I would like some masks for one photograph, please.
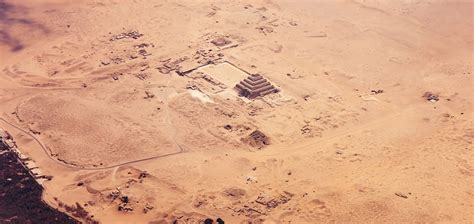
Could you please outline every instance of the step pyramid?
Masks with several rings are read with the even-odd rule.
[[[238,92],[240,96],[247,97],[247,98],[252,99],[260,96],[264,96],[271,93],[275,93],[279,90],[273,86],[269,81],[264,78],[259,74],[252,74],[242,81],[235,86],[236,91]]]

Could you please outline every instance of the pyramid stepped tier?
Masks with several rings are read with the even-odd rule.
[[[278,88],[277,90],[273,85],[260,75],[258,74],[253,74],[248,77],[236,85],[235,88],[238,92],[240,96],[243,96],[248,98],[251,99],[273,93],[278,92]]]
[[[266,83],[268,81],[265,79],[261,79],[256,81],[248,80],[250,79],[246,79],[241,82],[244,82],[250,85],[257,85],[262,83]]]
[[[267,82],[256,84],[251,84],[247,82],[243,81],[242,81],[239,83],[243,86],[252,90],[258,89],[265,86],[272,85],[268,82]]]
[[[255,92],[259,92],[259,93],[272,89],[274,89],[274,86],[269,84],[269,85],[256,89],[252,90]]]
[[[254,74],[250,75],[247,79],[252,81],[256,81],[259,80],[264,79],[261,75],[257,74]]]
[[[275,88],[271,89],[269,89],[260,93],[260,95],[264,96],[269,94],[277,92],[277,89]]]

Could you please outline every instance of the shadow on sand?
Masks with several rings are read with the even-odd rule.
[[[15,5],[4,0],[0,0],[0,45],[5,45],[9,47],[12,52],[21,51],[25,46],[19,38],[19,34],[13,34],[14,27],[26,27],[25,31],[29,33],[38,31],[44,34],[49,33],[49,30],[43,25],[38,23],[31,19],[26,18],[28,13],[27,9],[23,7]]]

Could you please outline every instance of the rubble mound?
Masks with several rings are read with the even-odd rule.
[[[255,130],[246,137],[241,140],[246,143],[255,148],[261,149],[262,148],[267,145],[270,145],[270,138],[267,136],[262,132],[258,130]]]
[[[434,102],[432,103],[439,101],[439,95],[437,94],[435,94],[431,92],[425,92],[423,96],[423,99],[424,97],[427,101]]]
[[[220,38],[217,38],[211,41],[211,43],[215,45],[215,46],[222,47],[231,43],[231,41],[225,38],[221,37],[218,37]]]
[[[109,41],[113,41],[117,40],[130,38],[134,39],[138,39],[140,37],[144,35],[142,34],[137,31],[127,31],[129,32],[125,32],[115,35],[113,35],[109,40]]]

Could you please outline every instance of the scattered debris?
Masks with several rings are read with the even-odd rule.
[[[157,69],[158,69],[160,73],[164,74],[168,74],[171,70],[165,67],[157,67]]]
[[[284,204],[290,201],[290,197],[286,195],[279,195],[278,197],[274,198],[268,198],[263,195],[261,195],[257,197],[258,198],[254,201],[262,205],[266,206],[266,208],[275,208],[282,204]]]
[[[295,21],[291,21],[288,23],[292,26],[297,26],[298,25]]]
[[[266,214],[262,209],[250,207],[248,205],[244,205],[243,208],[236,209],[232,209],[234,210],[232,211],[238,215],[244,215],[251,218],[256,218],[263,215],[267,215]]]
[[[206,218],[203,223],[206,224],[214,224],[214,220],[210,218]],[[225,223],[224,220],[220,219],[222,218],[217,218],[216,220],[216,224],[223,224]]]
[[[144,80],[148,78],[150,76],[146,73],[138,73],[134,74],[134,76],[141,80]]]
[[[129,212],[134,210],[132,206],[130,204],[129,206],[129,201],[130,201],[129,197],[124,195],[125,196],[120,197],[121,202],[118,206],[118,211],[120,211]]]
[[[273,32],[273,28],[272,27],[264,26],[260,26],[255,28],[265,35],[269,34],[267,33],[271,33]]]
[[[37,179],[44,179],[50,181],[53,179],[53,176],[49,175],[41,175],[34,177]]]
[[[144,49],[140,49],[138,52],[138,54],[145,57],[148,56],[152,55],[153,54],[149,53]]]
[[[62,203],[59,203],[59,206],[64,208],[68,213],[77,218],[79,218],[86,221],[84,222],[86,223],[91,223],[96,224],[100,223],[93,219],[93,216],[90,216],[88,212],[78,203],[76,201],[75,205],[69,206]]]
[[[425,92],[423,96],[423,98],[424,98],[429,101],[433,103],[437,102],[438,100],[439,102],[439,95],[429,92]]]
[[[154,207],[150,205],[146,204],[146,205],[143,209],[143,213],[146,213],[144,214],[148,213],[148,211],[152,210]]]
[[[247,183],[245,184],[252,183],[257,183],[258,182],[256,178],[252,176],[248,176],[246,177],[246,181]]]
[[[109,59],[115,64],[120,64],[125,62],[125,60],[120,57],[117,57]]]
[[[148,91],[145,91],[146,97],[145,95],[144,99],[150,99],[155,97],[156,96],[152,93]]]
[[[262,193],[258,195],[256,199],[248,204],[244,204],[242,208],[230,209],[237,215],[243,215],[250,218],[257,218],[268,213],[265,212],[270,212],[281,205],[288,203],[294,195],[294,194],[286,191],[282,191],[284,192],[275,196],[269,196]]]
[[[39,131],[35,130],[30,127],[29,129],[31,133],[33,133],[35,135],[39,135],[42,133]]]
[[[444,113],[441,115],[445,118],[454,118],[454,116],[453,116],[448,113]]]
[[[217,12],[216,11],[212,11],[210,12],[205,16],[210,17],[211,17],[215,15]]]
[[[125,32],[115,35],[114,35],[108,40],[113,41],[123,39],[131,38],[136,39],[144,35],[142,34],[137,31],[128,31],[130,32]]]
[[[142,44],[134,45],[134,48],[142,48],[151,47],[149,46],[154,47],[155,47],[153,43],[148,44],[146,43],[140,43]]]
[[[232,128],[232,126],[230,125],[226,125],[225,124],[224,129],[229,130],[233,129]]]
[[[259,114],[262,110],[263,108],[261,106],[253,104],[250,104],[247,108],[248,112],[249,110],[248,115],[251,116],[255,116]]]
[[[146,171],[142,171],[144,172],[141,172],[138,178],[138,179],[142,179],[148,177],[149,175]]]
[[[192,83],[188,83],[190,84],[187,84],[185,88],[191,90],[199,90],[199,88],[196,84]]]
[[[129,197],[127,196],[123,196],[119,199],[124,203],[128,203],[129,201]]]
[[[311,137],[312,136],[311,133],[312,131],[311,126],[307,124],[308,125],[304,125],[300,130],[302,135],[307,137]]]
[[[113,198],[111,199],[114,200],[119,197],[121,193],[119,189],[117,189],[113,191],[109,194],[109,197]]]
[[[399,197],[401,197],[406,199],[409,197],[405,194],[400,192],[396,192],[395,195]]]
[[[118,211],[129,212],[134,210],[133,207],[126,203],[120,203],[118,207]]]
[[[304,77],[304,75],[298,74],[287,73],[286,76],[290,78],[291,79],[300,79]],[[279,49],[281,50],[279,50],[274,51],[277,52],[281,51],[282,48],[280,47]]]
[[[384,90],[380,89],[376,90],[371,90],[371,93],[375,95],[378,94],[380,94],[384,92]]]

